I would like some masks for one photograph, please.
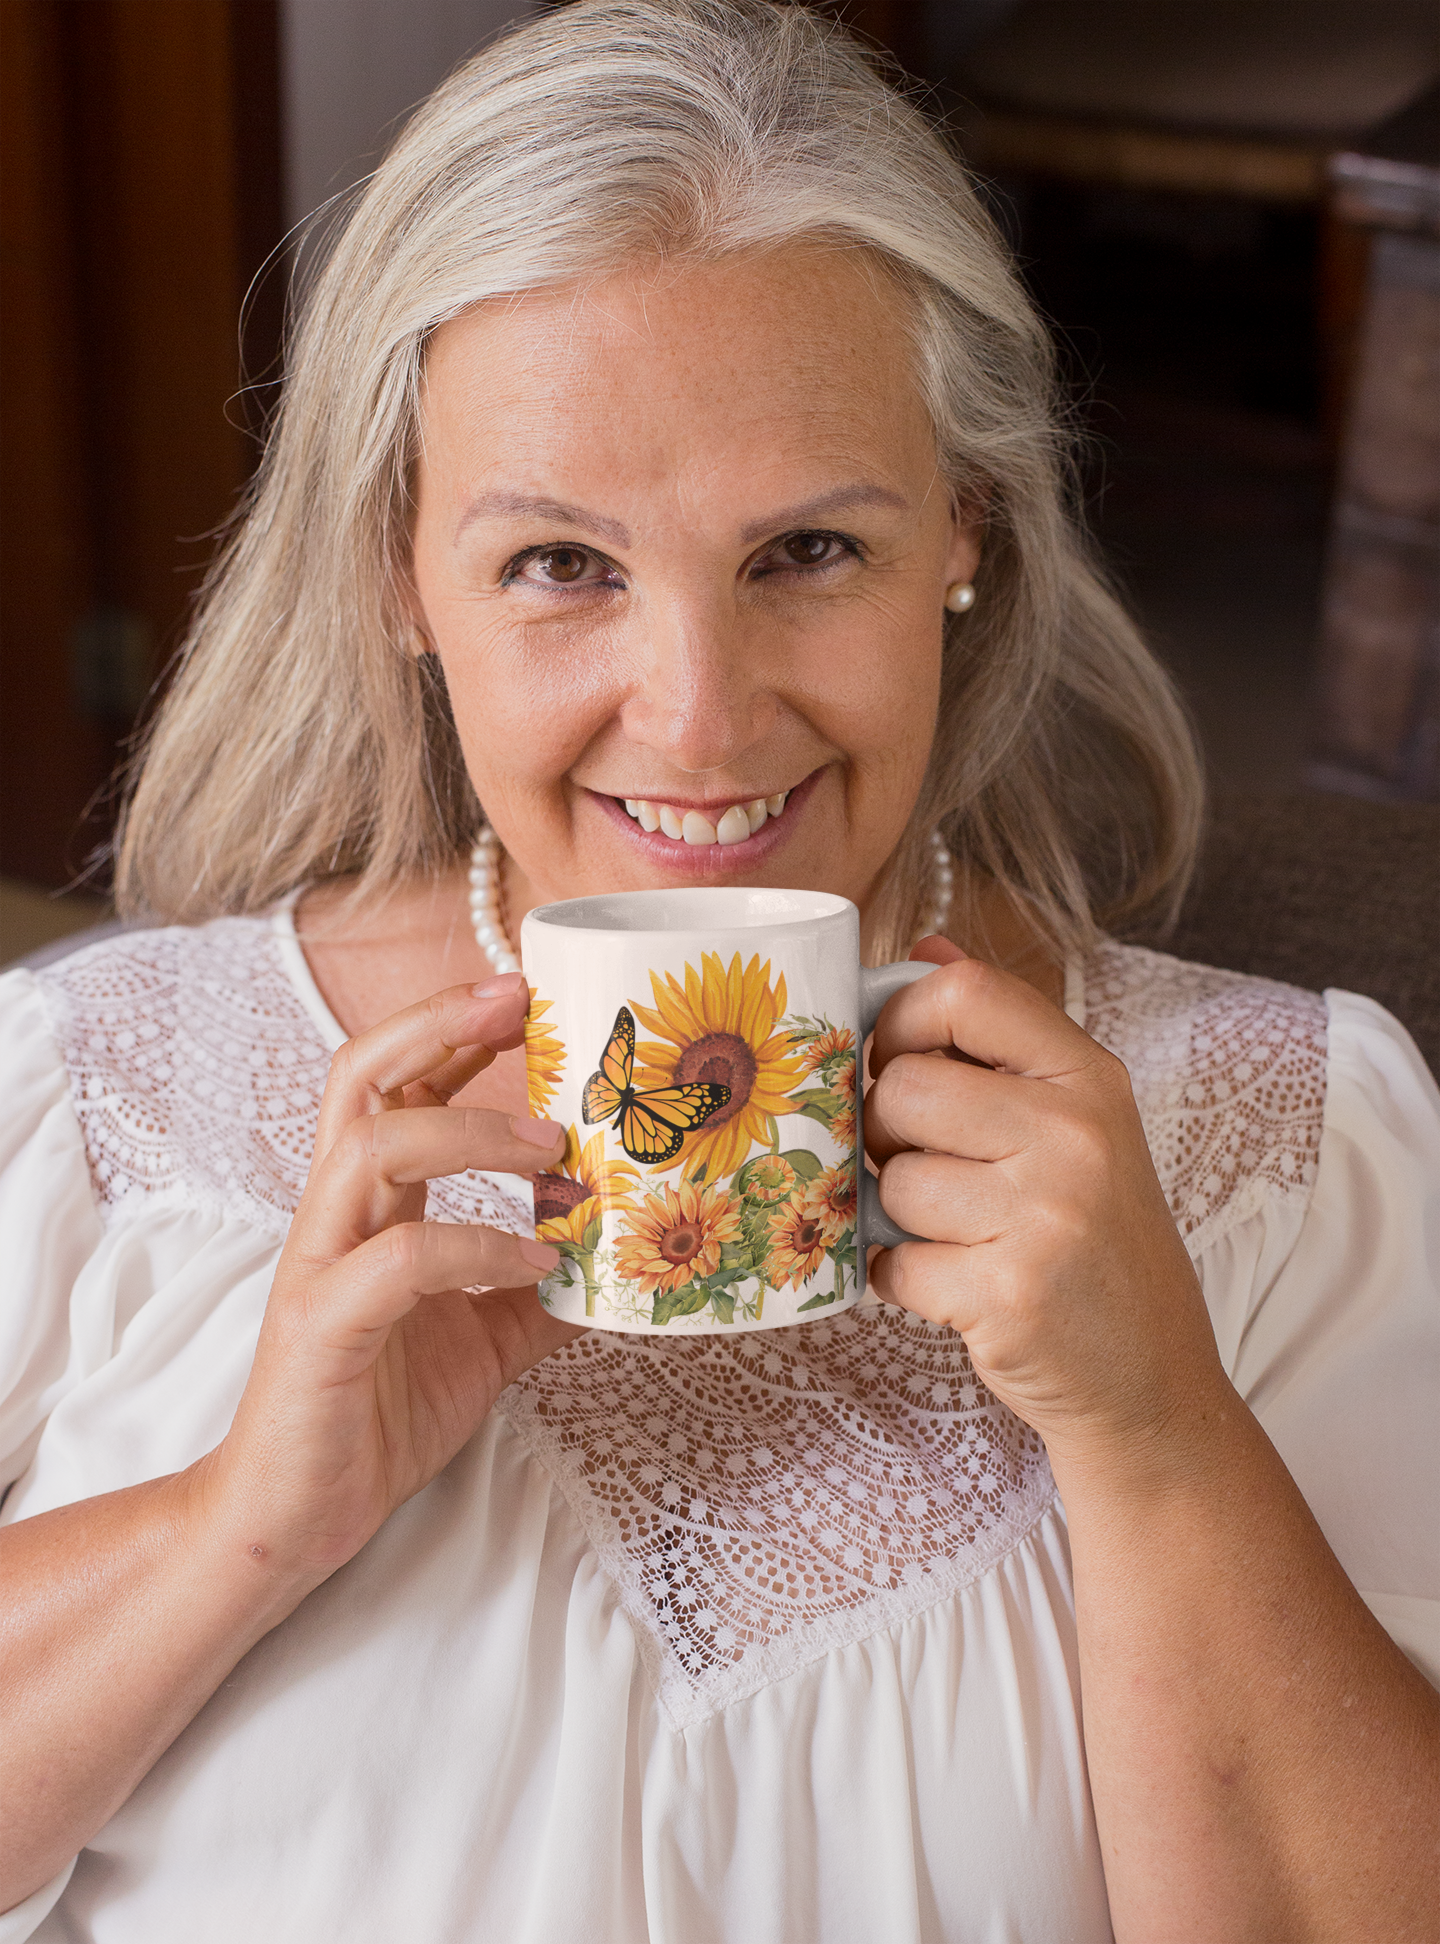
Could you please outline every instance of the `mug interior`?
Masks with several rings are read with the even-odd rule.
[[[849,900],[828,893],[768,887],[699,887],[595,895],[536,907],[524,922],[571,930],[635,933],[702,932],[782,928],[840,916],[854,910]]]

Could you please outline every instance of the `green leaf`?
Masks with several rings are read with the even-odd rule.
[[[827,1092],[809,1100],[796,1111],[803,1116],[818,1122],[828,1130],[838,1110],[838,1103],[833,1095]]]
[[[697,1313],[711,1300],[712,1293],[704,1282],[686,1285],[672,1292],[655,1294],[652,1312],[652,1322],[657,1325],[668,1324],[674,1317]]]
[[[798,1313],[831,1305],[837,1300],[836,1292],[831,1292],[815,1296],[799,1306]]]
[[[587,1225],[582,1238],[582,1247],[586,1253],[593,1253],[598,1246],[603,1232],[603,1216],[597,1216]]]
[[[716,1290],[712,1292],[711,1301],[714,1313],[719,1321],[728,1325],[734,1322],[735,1295],[733,1290],[724,1291]]]
[[[812,1150],[805,1148],[795,1148],[783,1152],[781,1158],[788,1162],[800,1179],[808,1182],[818,1176],[822,1170],[822,1161]]]

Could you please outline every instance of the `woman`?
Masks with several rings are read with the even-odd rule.
[[[1420,1937],[1429,1925],[1437,1583],[1421,1485],[1434,1325],[1423,1203],[1440,1136],[1435,1089],[1397,1024],[1362,998],[1310,995],[1115,946],[1104,929],[1179,894],[1198,823],[1194,760],[1171,694],[1065,522],[1046,343],[958,166],[835,27],[763,0],[586,1],[520,30],[439,89],[369,186],[311,296],[260,484],[210,587],[128,813],[118,869],[123,898],[168,923],[6,982],[6,1546],[9,1839],[2,1938],[994,1939]],[[905,949],[935,906],[934,975],[891,1001],[874,1038],[865,1131],[890,1214],[928,1239],[875,1258],[879,1306],[801,1330],[657,1342],[570,1330],[540,1310],[528,1184],[577,1180],[560,1126],[526,1109],[521,1048],[528,996],[506,946],[531,904],[592,889],[738,881],[821,887],[856,899],[874,957]],[[941,825],[958,859],[953,902],[929,840]]]

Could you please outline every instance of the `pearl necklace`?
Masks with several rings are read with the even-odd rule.
[[[500,846],[494,830],[486,825],[470,853],[469,904],[476,941],[495,973],[511,973],[521,969],[519,960],[502,918],[499,864]],[[933,900],[928,917],[916,937],[945,933],[953,901],[953,863],[938,828],[930,837]]]

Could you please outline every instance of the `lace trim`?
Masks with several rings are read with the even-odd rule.
[[[550,1358],[505,1393],[499,1406],[560,1485],[621,1595],[662,1706],[676,1728],[690,1725],[833,1651],[893,1626],[969,1585],[1018,1546],[1054,1498],[1042,1440],[983,1388],[959,1337],[902,1312],[874,1306],[801,1328],[656,1343],[595,1332]]]
[[[833,1651],[900,1623],[973,1582],[1019,1546],[1054,1498],[1041,1441],[982,1387],[959,1337],[878,1305],[795,1330],[662,1341],[592,1333],[547,1359],[504,1395],[498,1406],[571,1504],[632,1621],[661,1704],[677,1727],[690,1724]],[[202,928],[128,934],[65,959],[37,974],[67,1066],[99,1205],[107,1220],[127,1218],[158,1197],[224,1212],[281,1237],[303,1189],[329,1057],[323,1002],[305,1003],[286,971],[282,942],[265,920],[221,920]],[[1318,996],[1109,944],[1087,962],[1081,994],[1086,1028],[1126,1061],[1162,1184],[1194,1254],[1272,1197],[1308,1196],[1314,1180],[1324,1102],[1325,1014]],[[529,1200],[510,1179],[472,1174],[435,1185],[430,1209],[438,1217],[529,1230]]]
[[[133,933],[88,948],[41,970],[36,977],[69,1073],[73,1106],[83,1131],[97,1205],[106,1224],[128,1219],[160,1198],[173,1205],[217,1211],[283,1238],[305,1183],[331,1054],[285,973],[268,920],[221,919],[204,926]],[[433,1185],[428,1210],[440,1220],[480,1222],[528,1233],[534,1230],[529,1200],[511,1180],[472,1173]]]
[[[1093,954],[1086,969],[1087,1031],[1125,1061],[1159,1178],[1191,1254],[1196,1257],[1272,1198],[1308,1200],[1315,1184],[1323,1122],[1326,1084],[1327,1016],[1322,996],[1283,984],[1184,962],[1159,953],[1110,943]]]

